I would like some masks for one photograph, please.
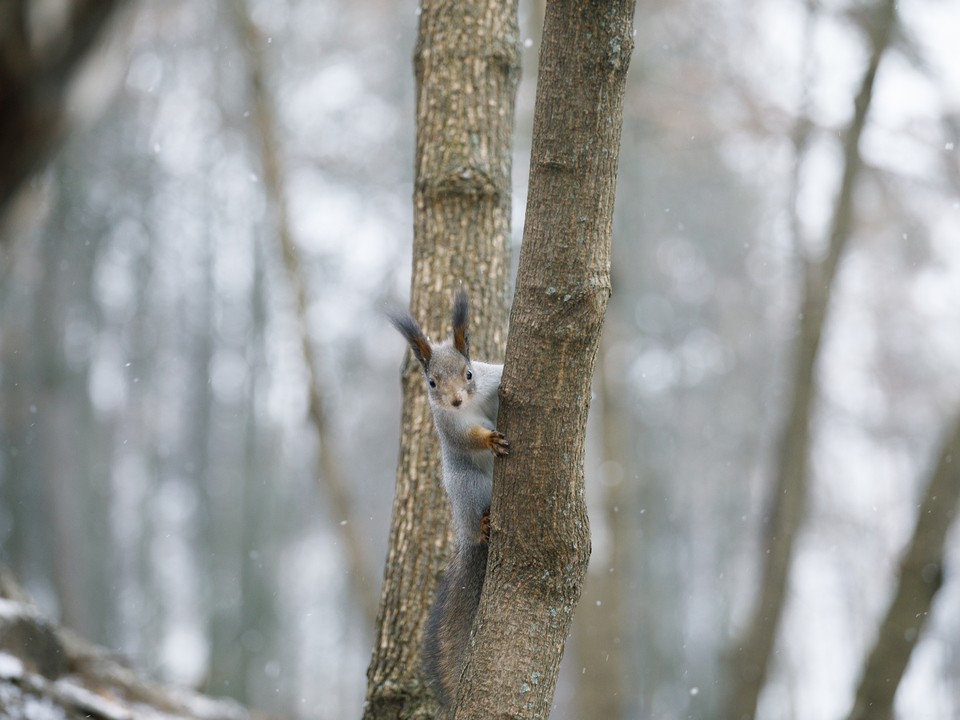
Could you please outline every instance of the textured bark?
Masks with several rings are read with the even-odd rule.
[[[478,359],[495,361],[502,357],[506,334],[511,204],[511,147],[520,53],[515,0],[474,0],[453,3],[427,0],[421,3],[419,34],[414,60],[417,84],[417,121],[413,263],[410,310],[428,335],[439,340],[450,333],[449,316],[455,290],[462,281],[471,299],[471,354]],[[368,680],[364,718],[432,717],[436,707],[422,679],[419,665],[422,634],[434,589],[449,552],[448,506],[441,482],[438,447],[419,365],[409,356],[402,373],[403,407],[399,464],[387,559]]]
[[[879,629],[876,641],[865,663],[849,720],[894,720],[894,698],[914,648],[930,613],[933,601],[943,582],[944,542],[957,514],[960,501],[960,416],[958,416],[943,445],[935,468],[927,483],[913,535],[901,561],[899,582],[886,615]]]
[[[731,685],[725,719],[754,719],[760,694],[767,679],[769,664],[785,602],[794,545],[805,515],[809,482],[808,461],[811,417],[815,392],[815,370],[833,287],[840,261],[853,230],[854,220],[854,191],[863,165],[859,145],[872,97],[877,70],[891,39],[895,22],[895,0],[884,0],[876,9],[876,17],[870,31],[871,53],[855,103],[854,115],[845,135],[843,175],[831,225],[827,254],[821,262],[806,264],[800,322],[792,384],[789,414],[781,438],[773,493],[765,520],[764,556],[759,595],[743,636],[731,652]]]
[[[485,585],[454,712],[456,718],[544,718],[549,713],[563,649],[578,601],[590,551],[589,527],[584,500],[583,451],[592,372],[610,289],[610,242],[626,73],[632,49],[633,0],[593,3],[559,0],[547,4],[540,58],[526,222],[508,343],[498,426],[511,442],[511,456],[495,466],[489,561]]]
[[[65,132],[65,104],[68,87],[78,66],[96,44],[117,7],[128,4],[127,0],[73,0],[69,4],[65,26],[39,47],[30,23],[29,0],[16,0],[0,4],[0,159],[0,214],[23,183],[33,175],[51,155]]]

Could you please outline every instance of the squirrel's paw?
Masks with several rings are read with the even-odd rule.
[[[495,455],[499,457],[503,457],[509,455],[510,449],[510,445],[503,434],[498,431],[491,431],[488,442],[490,448]]]
[[[488,507],[484,512],[481,519],[479,538],[479,543],[488,543],[490,536],[490,511]]]

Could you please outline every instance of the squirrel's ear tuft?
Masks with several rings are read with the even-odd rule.
[[[388,317],[393,326],[404,336],[415,356],[426,371],[432,355],[432,351],[429,341],[415,320],[407,313],[388,312]]]
[[[456,296],[453,309],[453,339],[455,348],[466,358],[469,359],[468,325],[469,319],[469,304],[466,291],[461,287]]]

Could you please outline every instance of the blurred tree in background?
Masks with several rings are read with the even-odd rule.
[[[368,618],[386,549],[399,432],[401,339],[382,319],[383,306],[407,303],[414,154],[413,52],[418,21],[416,6],[381,1],[100,2],[7,2],[0,13],[0,172],[4,179],[0,226],[0,558],[56,620],[115,650],[148,674],[234,697],[265,712],[292,717],[355,717],[361,712],[372,629]],[[739,648],[761,589],[779,440],[788,419],[808,266],[827,258],[844,165],[844,139],[878,31],[875,2],[761,0],[745,4],[639,3],[624,123],[613,246],[614,291],[598,364],[585,474],[595,552],[558,686],[553,717],[724,717]],[[783,605],[755,705],[757,718],[856,716],[855,698],[888,702],[869,687],[874,667],[903,668],[894,708],[903,718],[960,716],[960,541],[948,492],[930,492],[934,481],[959,482],[947,441],[960,402],[959,77],[953,54],[959,10],[936,0],[903,0],[876,75],[861,134],[848,240],[838,261],[810,384],[804,521],[797,526],[784,576]],[[521,62],[514,181],[514,243],[522,221],[541,7],[520,3]],[[901,606],[923,614],[923,624],[896,625]],[[891,627],[910,643],[885,643]]]

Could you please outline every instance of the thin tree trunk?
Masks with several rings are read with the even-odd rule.
[[[269,464],[271,460],[269,450],[265,451],[263,438],[267,435],[260,425],[256,407],[258,388],[266,374],[265,330],[267,322],[265,264],[262,243],[255,241],[250,251],[254,258],[254,274],[250,297],[250,334],[245,352],[250,372],[246,395],[242,487],[239,497],[239,572],[240,603],[237,629],[241,632],[256,627],[265,638],[278,633],[278,611],[273,585],[263,565],[272,566],[273,553],[268,544],[270,521],[277,518],[263,511],[271,504],[271,488],[266,480],[270,475]],[[240,702],[247,705],[253,697],[254,678],[261,677],[264,651],[240,643],[241,649],[235,649],[238,671],[233,679],[235,693],[230,694]],[[283,698],[276,697],[274,707],[281,708]]]
[[[960,416],[958,416],[940,451],[938,462],[927,484],[913,535],[901,562],[899,582],[886,616],[881,624],[876,641],[864,665],[853,708],[847,720],[894,720],[894,698],[914,648],[929,615],[934,598],[942,585],[943,577],[944,543],[948,532],[957,514],[960,501]]]
[[[469,292],[472,307],[471,348],[477,359],[495,361],[502,356],[506,335],[511,203],[511,152],[516,86],[520,68],[516,0],[473,0],[452,3],[439,0],[423,0],[414,62],[417,82],[417,122],[413,265],[410,310],[434,339],[446,336],[454,290],[462,282]],[[448,506],[441,484],[438,448],[420,368],[410,357],[402,372],[403,410],[397,480],[387,557],[364,713],[364,719],[432,717],[435,709],[419,670],[422,633],[436,583],[448,555]]]
[[[72,179],[70,172],[62,166],[57,167],[57,184],[64,197],[43,236],[41,253],[43,270],[33,332],[34,359],[39,371],[31,413],[38,428],[33,451],[37,457],[38,476],[49,518],[46,522],[53,582],[63,624],[81,633],[90,635],[95,630],[84,581],[90,569],[85,563],[85,533],[79,510],[83,506],[87,481],[85,464],[73,440],[86,428],[77,428],[70,397],[76,387],[63,351],[66,308],[72,299],[72,291],[80,280],[72,271],[77,270],[77,263],[70,263],[65,238],[69,237],[71,215],[76,199],[65,190]]]
[[[309,334],[307,288],[299,252],[291,232],[273,105],[267,85],[262,35],[251,19],[246,1],[234,4],[234,15],[245,47],[248,66],[248,79],[254,108],[253,115],[259,146],[264,188],[271,208],[275,215],[275,229],[288,279],[292,288],[304,362],[309,380],[309,416],[316,430],[319,469],[316,478],[329,502],[331,519],[343,545],[349,584],[367,628],[372,626],[376,613],[372,589],[368,581],[370,575],[359,523],[353,521],[355,516],[348,483],[325,411],[325,394],[318,360]]]
[[[613,345],[611,338],[611,319],[609,316],[602,341],[596,383],[601,403],[599,429],[602,456],[601,477],[603,498],[600,505],[607,531],[609,554],[602,566],[595,563],[585,582],[584,601],[573,626],[575,646],[581,671],[578,675],[576,698],[579,718],[603,718],[607,720],[619,720],[626,717],[626,697],[624,637],[629,624],[624,614],[624,578],[628,568],[627,546],[629,526],[625,488],[631,474],[627,472],[630,442],[625,436],[627,426],[621,398],[625,388],[618,378],[612,377],[604,362],[604,357]]]
[[[808,151],[813,127],[810,117],[811,91],[817,56],[814,52],[818,14],[817,0],[804,0],[804,19],[801,51],[802,55],[800,96],[798,112],[790,136],[793,152],[793,161],[789,177],[788,194],[788,219],[791,239],[795,250],[800,255],[803,251],[800,199],[801,175],[803,163]]]
[[[197,556],[196,572],[209,579],[210,589],[203,594],[202,611],[205,615],[209,651],[202,685],[206,692],[229,693],[242,702],[247,696],[246,666],[249,643],[240,642],[244,631],[241,615],[244,604],[252,601],[247,588],[242,586],[243,573],[250,556],[250,549],[243,541],[248,530],[245,500],[250,476],[254,469],[250,461],[251,441],[250,426],[258,369],[248,355],[246,364],[250,383],[243,398],[245,412],[238,413],[246,422],[231,423],[231,436],[239,439],[234,451],[226,450],[218,438],[219,413],[210,378],[217,343],[214,318],[220,311],[214,276],[214,259],[218,250],[217,227],[223,216],[222,209],[213,197],[215,184],[213,150],[207,146],[203,165],[206,169],[206,180],[198,182],[194,191],[202,198],[200,204],[204,227],[194,261],[200,269],[198,282],[187,286],[184,301],[187,307],[180,322],[193,326],[193,332],[186,338],[189,363],[194,372],[195,386],[184,401],[190,409],[182,424],[184,455],[191,459],[176,473],[189,477],[197,490],[198,507],[194,530],[198,546],[205,549]],[[247,337],[248,346],[256,342],[257,330],[251,311],[256,304],[257,286],[262,269],[255,258],[252,263],[254,277],[249,304],[251,308]],[[218,90],[212,100],[223,107],[223,90],[227,69],[217,63],[211,85]],[[229,463],[231,488],[229,497],[223,491],[224,470]],[[268,634],[261,617],[261,624],[255,626],[262,636]],[[234,460],[234,452],[243,460]]]
[[[632,48],[633,0],[592,3],[556,0],[547,3],[540,60],[526,223],[502,385],[498,426],[512,444],[510,459],[495,464],[490,553],[482,598],[454,711],[456,718],[545,718],[549,713],[563,649],[579,598],[590,551],[589,528],[584,499],[583,454],[592,373],[610,289],[610,246],[625,80]]]
[[[862,165],[859,144],[872,98],[877,69],[892,36],[895,19],[895,0],[884,0],[876,9],[876,17],[870,33],[871,55],[856,99],[853,118],[845,136],[843,175],[832,221],[827,256],[818,263],[807,262],[805,269],[804,287],[789,414],[780,443],[774,491],[765,521],[764,557],[759,596],[744,634],[731,653],[732,684],[725,717],[734,720],[755,718],[759,697],[767,678],[770,660],[785,602],[794,545],[805,515],[809,482],[808,463],[811,417],[815,391],[815,369],[831,295],[840,261],[852,233],[854,220],[854,193]]]

